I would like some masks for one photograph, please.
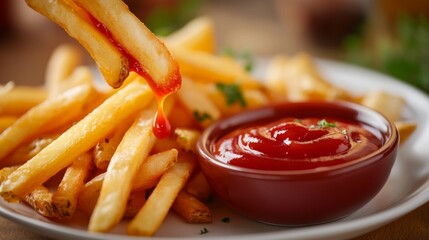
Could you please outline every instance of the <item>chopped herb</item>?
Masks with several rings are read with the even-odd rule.
[[[205,234],[207,234],[209,232],[207,228],[204,227],[204,228],[200,230],[200,235]]]
[[[298,123],[302,123],[302,120],[300,119],[294,119],[294,122]]]
[[[336,127],[336,123],[330,123],[325,120],[327,119],[323,119],[317,123],[317,126],[321,128],[328,127]]]
[[[254,63],[253,64],[253,59],[250,53],[246,51],[238,52],[237,52],[230,48],[226,48],[223,52],[223,55],[233,58],[237,59],[242,62],[244,69],[248,72],[252,71]]]
[[[216,83],[216,87],[224,96],[226,100],[227,104],[227,106],[230,106],[237,102],[243,107],[244,107],[248,106],[243,96],[240,86],[236,84],[235,84]]]
[[[199,111],[194,111],[194,116],[197,120],[198,122],[202,122],[206,120],[211,120],[212,118],[212,116],[205,112],[203,113],[197,112]]]
[[[231,222],[230,221],[230,218],[228,217],[226,217],[222,219],[222,222],[227,223]]]

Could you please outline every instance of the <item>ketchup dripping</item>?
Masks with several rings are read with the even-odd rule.
[[[122,55],[124,57],[129,61],[130,71],[134,71],[145,79],[152,90],[155,94],[157,100],[158,106],[156,115],[152,126],[154,135],[158,138],[162,139],[168,137],[171,132],[171,125],[166,116],[163,105],[166,98],[170,92],[166,92],[159,88],[153,79],[149,74],[133,56],[126,50],[122,47],[118,41],[116,41],[109,29],[102,23],[95,18],[95,17],[88,13],[88,15],[92,22],[99,32],[103,34],[119,51]]]

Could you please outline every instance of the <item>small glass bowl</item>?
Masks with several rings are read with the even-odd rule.
[[[399,140],[398,133],[393,123],[377,112],[363,106],[347,102],[301,102],[297,103],[283,103],[243,112],[228,118],[216,122],[204,131],[197,145],[200,166],[216,195],[231,208],[242,215],[260,222],[277,225],[297,226],[324,223],[345,217],[359,209],[374,197],[384,185],[395,162]],[[303,118],[312,117],[320,118],[333,117],[358,122],[376,130],[375,135],[383,140],[383,145],[375,152],[352,161],[328,167],[303,170],[258,170],[234,166],[217,160],[213,155],[213,145],[221,137],[227,133],[244,125],[254,122],[279,119],[285,117]]]

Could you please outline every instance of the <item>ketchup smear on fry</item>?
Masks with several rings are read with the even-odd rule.
[[[382,141],[367,129],[355,122],[345,122],[338,119],[329,119],[327,122],[325,119],[307,118],[301,119],[286,118],[268,123],[260,123],[236,130],[227,134],[218,140],[213,147],[216,158],[220,161],[237,166],[255,169],[266,170],[300,170],[311,169],[330,166],[354,160],[371,153],[375,151],[381,147]]]
[[[157,98],[158,106],[157,112],[153,124],[153,131],[154,135],[158,138],[164,138],[169,136],[171,132],[171,125],[167,118],[163,106],[165,98],[174,90],[167,89],[162,89],[158,86],[150,75],[132,55],[126,50],[117,42],[108,28],[102,23],[98,21],[95,17],[88,13],[88,17],[89,16],[93,24],[97,29],[101,33],[119,50],[123,57],[127,58],[130,67],[130,71],[134,71],[145,79]],[[180,80],[174,79],[175,86],[172,88],[175,89],[180,86]]]

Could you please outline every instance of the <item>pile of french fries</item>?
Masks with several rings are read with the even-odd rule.
[[[89,217],[88,231],[108,232],[125,218],[131,219],[127,229],[129,235],[153,236],[169,212],[173,211],[189,223],[211,223],[212,213],[206,202],[212,197],[212,192],[196,161],[196,143],[202,131],[216,120],[248,109],[266,105],[276,101],[343,100],[356,102],[376,109],[397,122],[402,142],[414,131],[415,123],[400,122],[400,115],[404,102],[402,98],[383,92],[370,92],[363,96],[354,96],[346,90],[333,86],[320,75],[312,58],[305,53],[290,57],[282,55],[271,59],[264,79],[255,79],[237,58],[216,53],[212,19],[205,17],[196,18],[173,34],[161,40],[150,35],[145,27],[130,13],[125,4],[118,0],[100,1],[61,0],[51,1],[27,0],[29,5],[58,23],[90,52],[105,79],[113,88],[101,90],[94,85],[96,81],[92,73],[91,66],[83,66],[79,50],[69,45],[58,46],[47,65],[45,85],[40,87],[15,86],[12,82],[0,87],[0,194],[7,202],[21,202],[27,204],[43,216],[61,221],[74,216],[79,210]],[[88,22],[88,12],[106,25],[115,37],[123,36],[128,43],[127,50],[151,72],[160,85],[168,85],[168,74],[175,69],[175,62],[180,66],[182,85],[179,90],[169,95],[164,106],[172,125],[173,135],[164,139],[157,139],[152,132],[152,123],[157,110],[156,99],[145,79],[129,70],[119,51]],[[167,47],[174,58],[170,58]]]

